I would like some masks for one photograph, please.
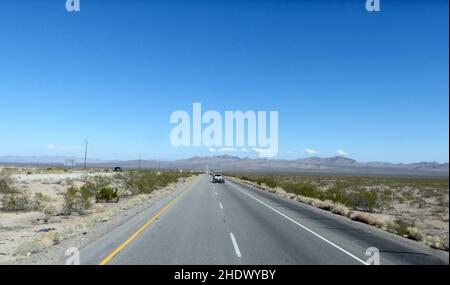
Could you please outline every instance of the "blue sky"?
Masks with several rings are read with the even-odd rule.
[[[42,0],[28,1],[2,0],[0,7],[0,155],[81,155],[82,140],[86,138],[90,141],[90,156],[105,159],[133,159],[137,157],[169,159],[211,154],[206,147],[172,147],[168,136],[174,126],[168,122],[172,111],[183,109],[191,112],[193,102],[201,102],[204,110],[277,110],[279,114],[279,158],[306,157],[305,149],[315,150],[318,156],[334,156],[339,149],[359,161],[378,161],[401,162],[432,161],[447,162],[449,156],[448,1],[381,1],[381,13],[367,13],[364,1],[178,1],[119,1],[81,0],[81,11],[76,13],[65,12],[65,0]],[[227,153],[253,157],[255,153]]]

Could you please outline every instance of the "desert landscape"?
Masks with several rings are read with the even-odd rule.
[[[178,184],[183,183],[190,179],[195,173],[191,172],[181,173],[177,172],[134,171],[114,172],[108,169],[75,170],[65,168],[43,167],[12,167],[0,166],[0,264],[6,264],[25,259],[34,254],[45,250],[63,241],[82,235],[86,235],[90,230],[98,225],[107,221],[119,213],[135,208],[141,205],[149,205],[172,192]]]

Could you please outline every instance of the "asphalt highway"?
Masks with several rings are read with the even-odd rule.
[[[291,264],[299,265],[308,264],[339,264],[362,265],[368,264],[375,248],[379,250],[380,264],[448,264],[448,253],[429,248],[419,243],[388,233],[376,228],[298,202],[292,201],[227,178],[224,184],[210,183],[209,176],[205,174],[193,181],[180,187],[176,192],[126,222],[81,250],[81,264],[173,264],[180,265],[201,264],[205,265],[212,264],[268,264],[272,265]]]

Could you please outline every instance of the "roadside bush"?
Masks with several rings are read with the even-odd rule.
[[[18,246],[15,251],[15,255],[17,255],[22,256],[39,252],[43,249],[42,245],[38,242],[34,241],[26,241]]]
[[[307,197],[314,198],[322,199],[323,197],[321,193],[314,185],[306,184],[301,185],[287,182],[288,183],[283,183],[279,186],[289,192],[290,192]]]
[[[425,240],[425,243],[431,247],[438,249],[444,250],[448,252],[449,250],[449,237],[448,233],[445,233],[445,234],[434,236],[427,236]]]
[[[80,187],[80,192],[84,197],[89,198],[93,197],[97,194],[98,190],[99,187],[94,183],[90,182],[87,182],[87,183]]]
[[[422,240],[423,237],[422,234],[418,228],[413,225],[415,224],[399,219],[397,219],[393,222],[388,224],[387,229],[392,232],[402,236],[417,240]]]
[[[263,178],[258,178],[256,181],[257,184],[260,185],[264,184],[268,186],[268,187],[275,188],[278,184],[274,179],[273,177],[261,177]]]
[[[96,203],[105,202],[112,202],[116,203],[119,201],[119,197],[117,189],[109,188],[111,187],[103,187],[97,192],[95,197],[96,199]]]
[[[7,211],[22,211],[29,210],[31,205],[31,202],[28,196],[24,194],[20,193],[10,193],[12,194],[7,194],[3,196],[1,200],[2,204],[2,210]]]
[[[72,186],[68,189],[64,195],[64,199],[63,212],[65,215],[69,215],[73,213],[77,213],[81,215],[84,214],[84,211],[90,208],[92,204],[91,201],[92,196],[90,192],[85,188],[77,188]]]
[[[39,211],[47,214],[51,214],[55,211],[54,207],[50,205],[51,199],[50,197],[41,193],[35,193],[35,194],[30,204],[30,209],[34,211]]]
[[[92,181],[88,182],[89,184],[93,184],[93,185],[96,189],[97,190],[103,187],[106,187],[110,185],[112,181],[112,180],[110,177],[97,175],[98,176],[93,177]]]
[[[9,194],[16,193],[17,191],[12,184],[12,180],[9,176],[2,173],[0,173],[0,194]]]
[[[350,194],[350,200],[351,198],[350,206],[356,209],[359,209],[365,211],[372,212],[376,206],[378,197],[377,192],[373,190],[368,191],[360,189],[355,192]]]
[[[37,193],[31,198],[27,195],[23,193],[16,192],[16,193],[5,194],[1,199],[2,208],[0,208],[4,211],[39,211],[48,214],[52,214],[55,212],[55,208],[50,205],[51,198],[41,193]]]
[[[338,188],[331,188],[323,193],[323,195],[325,198],[334,202],[342,204],[348,207],[351,207],[352,205],[351,197],[343,190]]]
[[[165,173],[161,173],[146,171],[140,171],[138,172],[129,172],[128,175],[121,175],[120,179],[124,179],[126,187],[133,195],[138,194],[148,194],[157,189],[164,187],[173,182],[177,182],[180,177],[184,177],[182,174],[169,172]]]

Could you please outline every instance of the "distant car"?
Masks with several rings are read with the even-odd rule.
[[[114,170],[116,172],[118,172],[122,171],[121,167],[115,167]]]
[[[222,174],[219,174],[217,173],[213,175],[212,179],[212,183],[225,183],[224,179]]]

